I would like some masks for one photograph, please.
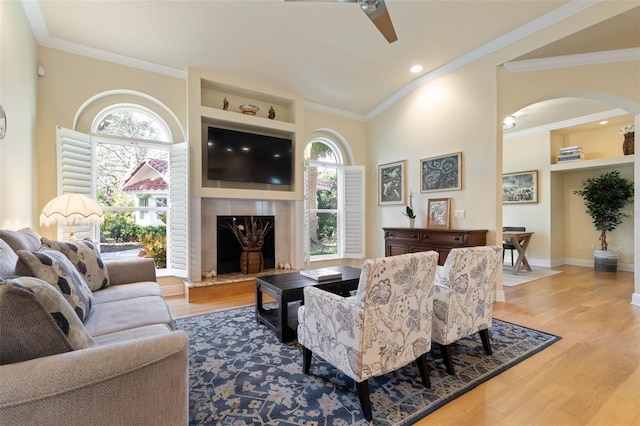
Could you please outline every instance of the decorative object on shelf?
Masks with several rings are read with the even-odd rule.
[[[591,217],[596,230],[601,232],[599,239],[601,243],[600,250],[594,248],[594,267],[596,271],[615,272],[617,268],[617,262],[619,250],[608,250],[608,244],[606,238],[606,231],[612,231],[623,222],[623,218],[631,216],[622,209],[629,204],[634,194],[634,183],[621,176],[618,170],[605,173],[595,178],[588,178],[583,181],[583,189],[574,191],[574,194],[579,195],[584,199],[587,210],[586,211]]]
[[[243,114],[252,115],[256,115],[260,108],[254,105],[244,104],[239,106],[239,108]]]
[[[531,171],[503,174],[502,181],[502,204],[538,203],[537,189],[538,185],[537,170]]]
[[[216,270],[212,269],[211,270],[207,269],[204,269],[202,272],[201,277],[204,278],[212,278],[217,276],[217,274]]]
[[[406,160],[380,165],[378,167],[378,193],[379,197],[378,202],[379,205],[405,204],[406,195],[405,194],[405,170]]]
[[[223,110],[228,110],[229,106],[229,102],[227,97],[224,97],[223,102]]]
[[[412,207],[412,200],[413,196],[412,191],[409,196],[409,205],[407,205],[404,212],[402,212],[409,220],[409,226],[410,228],[414,228],[416,215],[415,214]]]
[[[246,274],[260,272],[264,266],[264,262],[262,252],[262,247],[264,243],[264,238],[271,229],[273,225],[268,221],[258,221],[252,217],[245,220],[245,224],[238,224],[234,217],[231,224],[224,225],[230,229],[243,249],[242,250],[240,261],[241,272]]]
[[[268,113],[268,118],[271,119],[275,119],[275,111],[273,107],[274,106],[271,106]]]
[[[46,226],[57,224],[65,226],[69,226],[69,241],[75,241],[74,231],[72,229],[75,224],[90,225],[100,224],[104,222],[104,215],[99,205],[92,199],[83,195],[74,193],[65,193],[49,201],[44,207],[40,216],[40,224]]]
[[[437,199],[428,199],[428,211],[427,228],[438,229],[449,229],[450,203],[450,198],[441,198]]]
[[[620,129],[620,133],[623,134],[624,138],[623,147],[623,151],[624,155],[634,155],[634,148],[635,126],[632,124],[624,127]]]
[[[582,148],[578,146],[572,146],[570,147],[566,147],[560,148],[557,162],[559,163],[575,161],[581,161],[585,159],[585,156]]]
[[[441,156],[428,158],[420,160],[421,178],[421,193],[429,192],[451,190],[459,190],[462,188],[461,181],[461,152]]]
[[[6,114],[1,104],[0,106],[0,139],[4,138],[6,134],[7,124]]]

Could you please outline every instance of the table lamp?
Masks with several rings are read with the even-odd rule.
[[[92,199],[80,194],[70,193],[65,193],[49,201],[44,207],[40,216],[40,224],[46,226],[57,224],[65,226],[69,226],[69,241],[74,241],[75,239],[72,228],[75,224],[90,225],[100,224],[104,222],[104,215],[99,205]]]

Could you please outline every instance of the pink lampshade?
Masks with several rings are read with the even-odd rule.
[[[96,224],[104,222],[104,216],[102,211],[98,204],[93,200],[81,194],[70,193],[66,193],[55,198],[46,204],[40,216],[40,224],[46,226],[57,224],[71,226],[79,224]]]

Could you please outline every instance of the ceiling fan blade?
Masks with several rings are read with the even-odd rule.
[[[369,11],[363,7],[362,8],[365,13],[370,19],[389,43],[393,43],[398,39],[385,3],[384,0],[380,0],[373,11]]]

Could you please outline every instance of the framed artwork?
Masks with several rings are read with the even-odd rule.
[[[461,152],[441,156],[428,158],[420,160],[421,178],[421,193],[429,192],[451,190],[459,190],[462,188],[461,181]]]
[[[536,169],[532,171],[520,172],[517,173],[503,174],[502,181],[502,200],[503,204],[536,203],[538,203],[538,174]]]
[[[427,228],[438,229],[449,229],[450,203],[450,198],[440,198],[436,199],[428,199],[428,207]]]
[[[379,205],[406,204],[406,197],[405,184],[406,176],[405,172],[406,166],[406,160],[402,160],[397,162],[379,165],[378,168],[378,192],[379,196],[378,203]]]

